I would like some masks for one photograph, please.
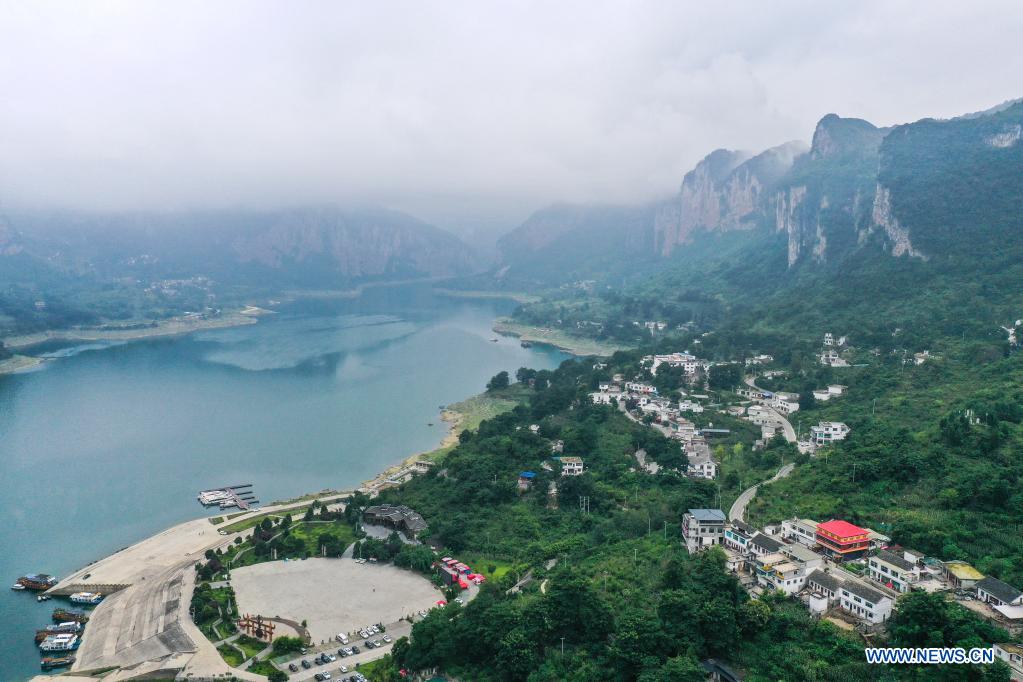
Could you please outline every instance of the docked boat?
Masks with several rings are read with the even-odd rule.
[[[49,600],[52,598],[48,595],[38,595],[37,598],[37,602],[44,602]]]
[[[523,348],[528,348],[532,347],[532,343],[528,341],[522,341],[519,345]]]
[[[21,591],[25,590],[26,589],[23,585],[19,583],[14,583],[11,587],[12,590]]]
[[[56,577],[46,574],[29,574],[18,578],[16,583],[26,589],[37,591],[43,591],[51,588],[58,582]]]
[[[47,671],[59,668],[71,666],[75,661],[75,656],[64,656],[62,657],[45,657],[41,659],[41,666],[42,670]]]
[[[75,621],[69,621],[60,624],[50,625],[43,629],[36,631],[35,639],[36,643],[40,643],[47,637],[55,634],[68,633],[77,634],[81,632],[83,625]]]
[[[63,608],[58,608],[53,611],[52,616],[53,621],[57,623],[76,622],[83,624],[89,621],[89,619],[87,615],[81,612],[68,610]]]
[[[84,592],[77,592],[70,595],[70,599],[73,603],[96,605],[103,599],[103,595],[98,593]]]
[[[77,649],[80,644],[80,640],[77,634],[71,633],[61,633],[48,636],[39,644],[39,648],[43,651],[72,651]]]

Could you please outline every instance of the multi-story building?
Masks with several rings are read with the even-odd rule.
[[[752,561],[754,575],[758,583],[769,589],[778,590],[791,595],[801,590],[805,583],[805,576],[802,572],[799,564],[780,552],[775,552],[758,556]]]
[[[787,540],[793,541],[812,548],[817,542],[816,535],[818,522],[810,519],[791,518],[782,522],[782,537]]]
[[[826,554],[838,560],[845,560],[863,557],[869,548],[869,531],[842,520],[831,520],[817,525],[816,540]]]
[[[867,560],[870,577],[886,586],[899,592],[909,592],[911,585],[919,580],[919,571],[916,565],[895,553],[887,550],[881,549]]]
[[[721,544],[724,533],[726,518],[724,512],[719,509],[689,509],[682,519],[682,534],[688,550],[691,554],[711,546]]]
[[[730,522],[725,529],[723,536],[723,542],[725,546],[741,554],[745,554],[748,550],[749,542],[756,532],[756,530],[738,519]]]
[[[561,472],[561,476],[574,476],[581,475],[584,471],[584,463],[582,457],[572,456],[563,456],[559,458],[562,467]]]
[[[835,603],[840,597],[840,589],[843,583],[841,579],[835,575],[818,569],[811,572],[807,577],[806,583],[807,588],[826,597],[829,603]]]
[[[850,428],[845,424],[841,422],[822,422],[811,428],[811,439],[816,446],[824,446],[832,443],[836,441],[844,440],[850,431]]]
[[[853,580],[848,580],[842,584],[839,590],[841,607],[858,618],[872,624],[885,622],[891,614],[893,603],[891,598],[879,591]]]

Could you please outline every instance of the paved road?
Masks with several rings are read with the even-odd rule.
[[[782,425],[783,434],[786,440],[791,443],[797,443],[797,438],[795,430],[789,421],[782,415],[765,403],[762,403],[779,421]],[[747,385],[756,390],[761,391],[765,390],[755,385],[755,381],[754,377],[745,377],[744,381]]]
[[[758,489],[763,483],[759,483],[742,492],[730,508],[728,516],[729,520],[744,520],[746,509],[756,494]],[[779,470],[768,482],[772,482],[789,475],[794,468],[794,463],[790,463],[782,466]]]

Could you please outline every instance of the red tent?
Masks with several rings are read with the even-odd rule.
[[[443,600],[438,600],[436,603],[437,606],[446,606],[447,602]]]

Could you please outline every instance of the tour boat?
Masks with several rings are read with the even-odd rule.
[[[26,589],[40,591],[49,589],[57,583],[57,579],[53,576],[46,574],[29,574],[18,578],[17,583]]]
[[[86,623],[89,619],[87,615],[81,612],[68,610],[61,608],[56,608],[52,614],[52,619],[57,623],[73,622]]]
[[[103,595],[98,593],[84,592],[77,592],[70,595],[70,600],[73,602],[83,604],[89,604],[93,605],[97,604],[103,599]]]
[[[77,634],[71,633],[61,633],[46,637],[38,646],[43,651],[72,651],[78,648],[80,644],[80,640]]]
[[[26,590],[25,586],[19,583],[16,583],[11,586],[12,591],[13,590],[20,591]]]

